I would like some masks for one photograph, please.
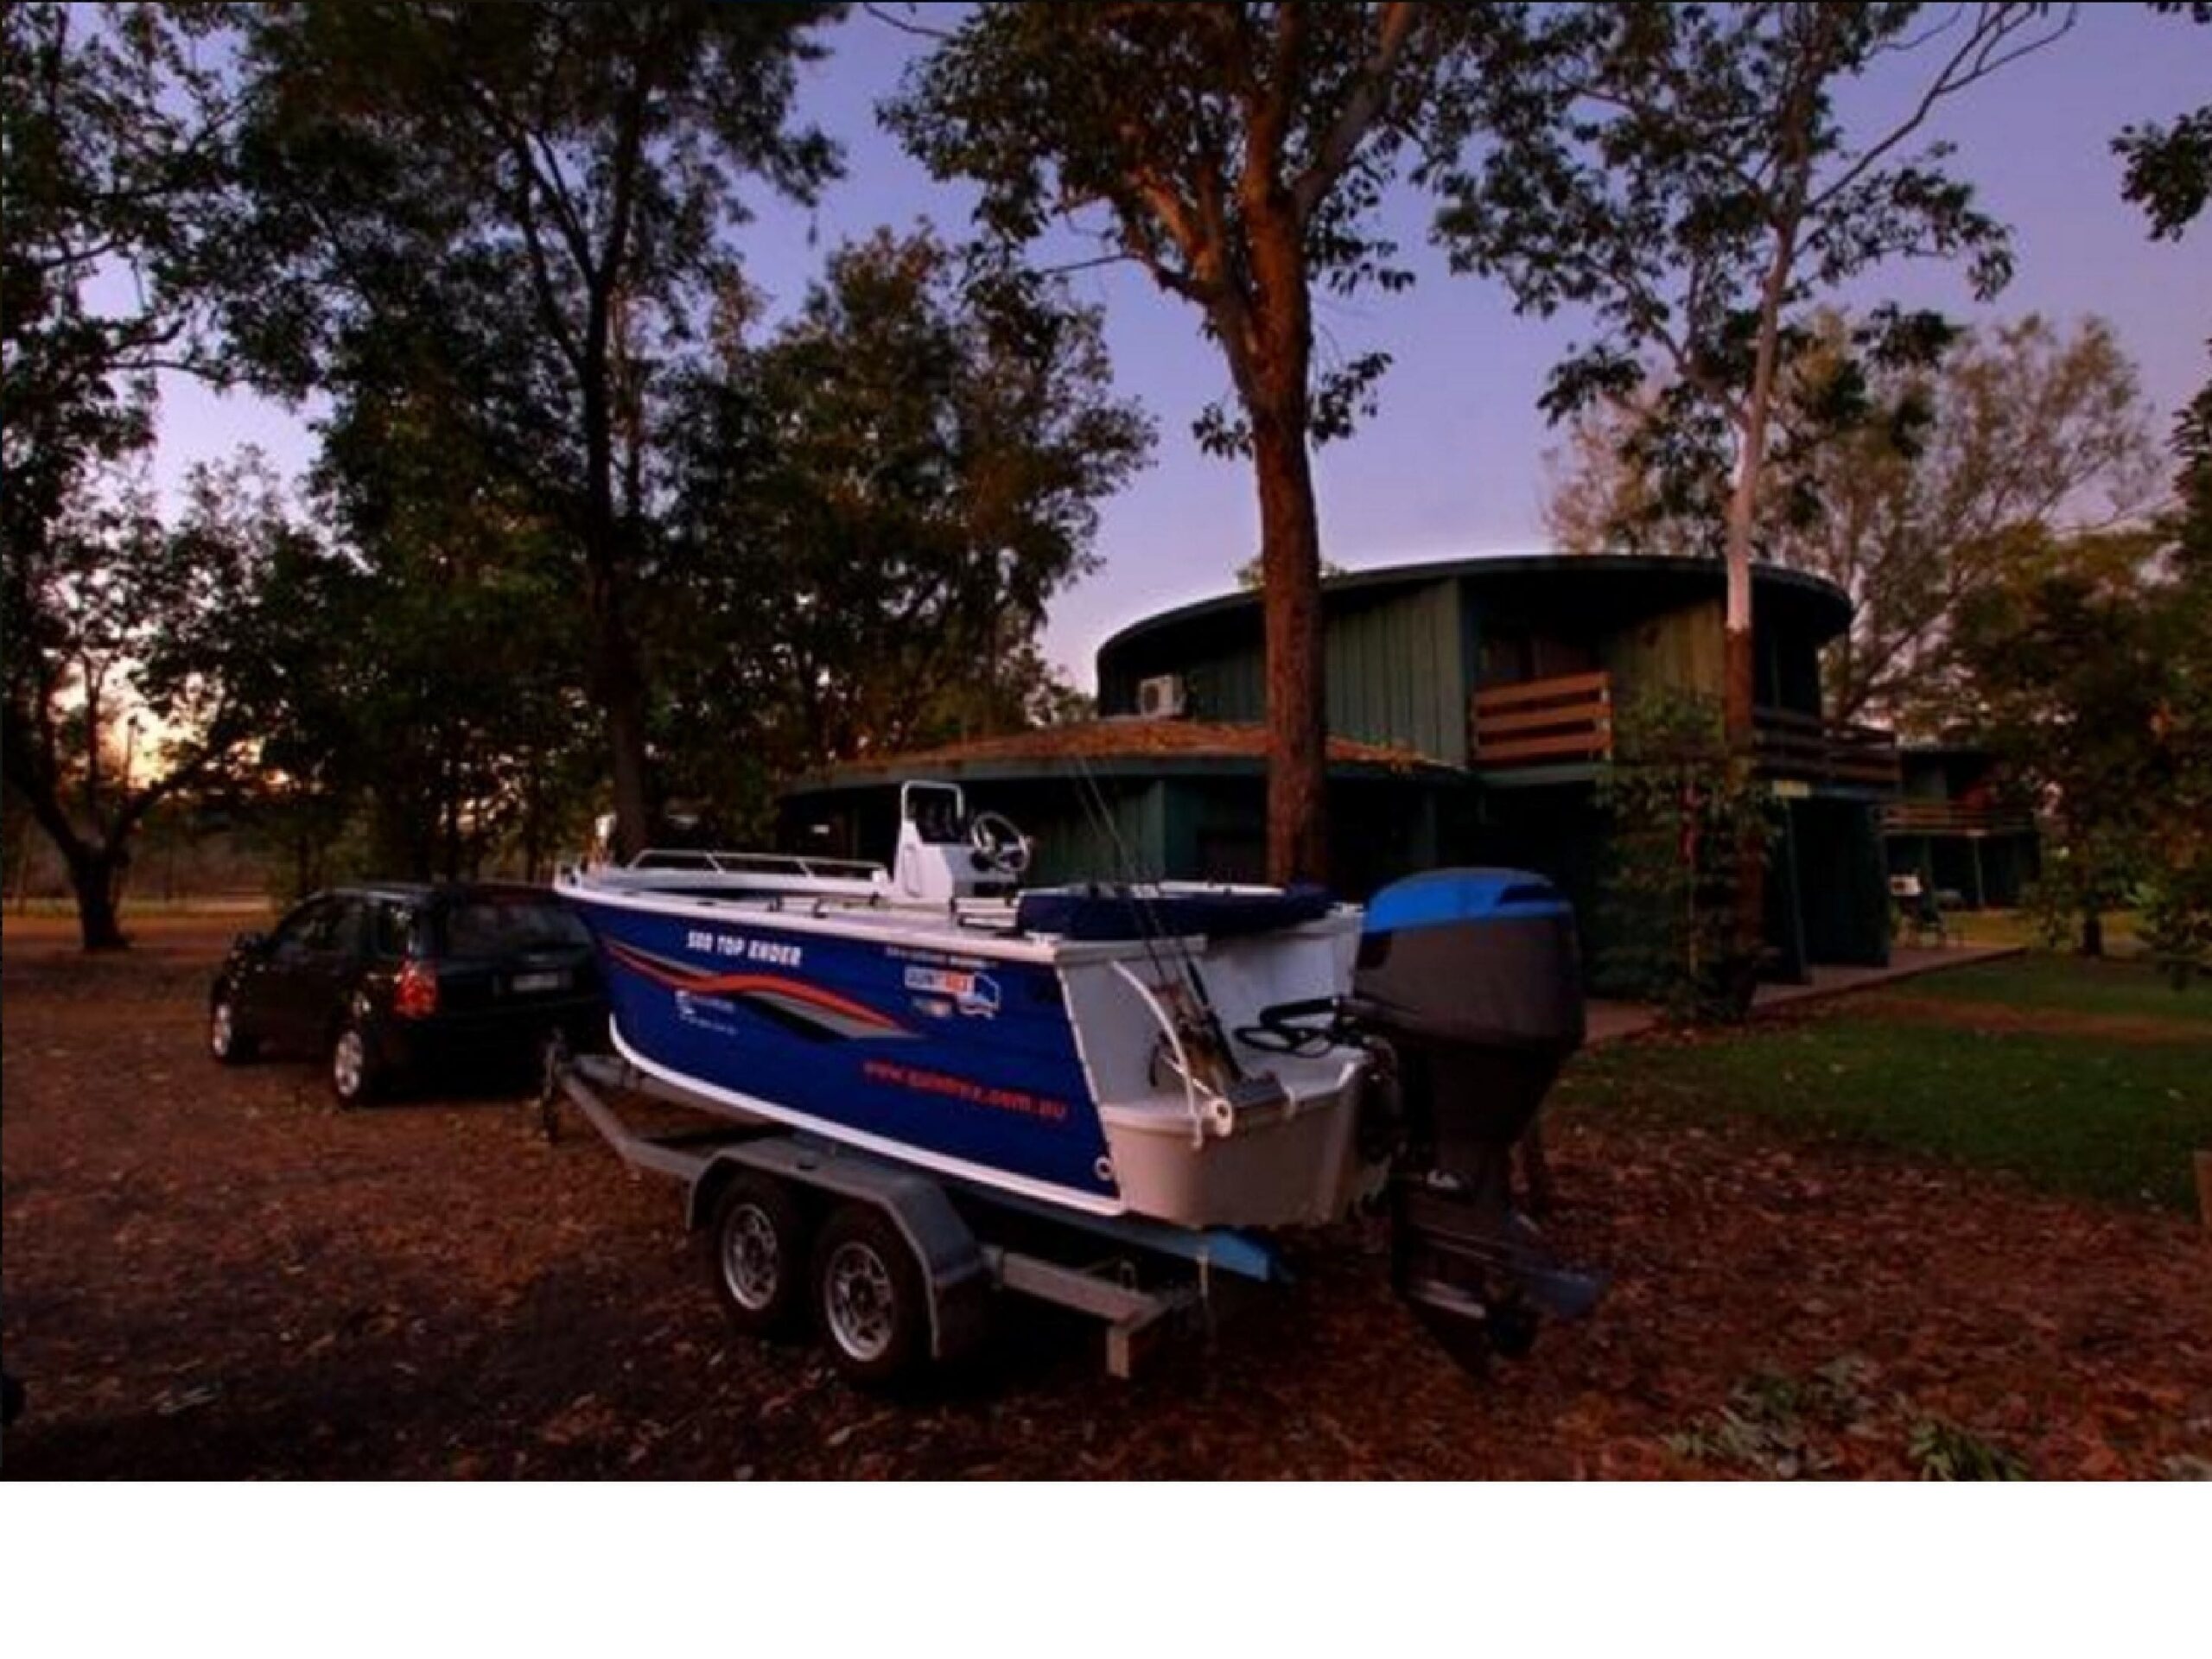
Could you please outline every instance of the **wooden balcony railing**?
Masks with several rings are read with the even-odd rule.
[[[1474,695],[1471,728],[1475,766],[1486,769],[1598,761],[1611,756],[1612,727],[1611,674],[1600,671],[1483,689]]]
[[[1929,798],[1900,800],[1885,804],[1881,814],[1884,834],[1894,836],[1918,835],[1982,836],[2025,834],[2034,828],[2031,815],[2012,807]]]
[[[1614,696],[1611,673],[1599,671],[1485,688],[1473,696],[1470,730],[1474,767],[1484,771],[1603,762],[1612,755]],[[1877,728],[1827,722],[1817,716],[1771,708],[1757,710],[1757,741],[1761,770],[1769,776],[1895,790],[1900,781],[1898,754],[1894,734]]]
[[[1756,709],[1760,770],[1777,778],[1801,778],[1820,783],[1865,785],[1878,789],[1896,789],[1898,779],[1897,734],[1874,726],[1847,726],[1786,709]]]

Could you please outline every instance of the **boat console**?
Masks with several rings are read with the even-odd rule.
[[[900,788],[900,826],[891,885],[894,902],[929,906],[952,906],[963,899],[1010,897],[1029,865],[1030,842],[1011,822],[998,813],[987,811],[969,817],[962,792],[956,785],[931,782],[908,782]]]

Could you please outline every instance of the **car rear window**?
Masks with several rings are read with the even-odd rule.
[[[454,903],[445,910],[443,929],[447,956],[459,959],[493,958],[536,949],[588,945],[589,933],[574,913],[550,899],[479,897]]]

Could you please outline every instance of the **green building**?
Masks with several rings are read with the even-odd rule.
[[[1986,748],[1968,744],[1913,744],[1902,749],[1900,793],[1884,807],[1882,822],[1889,872],[1892,878],[1912,878],[1923,892],[1940,896],[1945,908],[2016,907],[2039,870],[2039,844],[2031,806],[2009,786],[1995,755]]]
[[[1332,849],[1338,888],[1355,898],[1397,876],[1446,863],[1500,863],[1541,870],[1567,887],[1588,927],[1607,853],[1593,785],[1611,753],[1612,710],[1649,688],[1721,693],[1724,572],[1710,561],[1614,556],[1496,557],[1368,570],[1330,580],[1325,589]],[[892,841],[898,781],[925,775],[963,784],[974,804],[1005,812],[1037,838],[1039,880],[1123,876],[1260,880],[1264,856],[1264,658],[1259,596],[1243,591],[1149,617],[1121,630],[1099,649],[1099,721],[849,766],[798,783],[784,801],[787,843],[830,854],[880,857]],[[1810,963],[1881,963],[1889,950],[1888,893],[1879,811],[1898,793],[1898,753],[1890,734],[1821,720],[1819,649],[1849,625],[1849,601],[1829,583],[1764,568],[1753,582],[1760,755],[1787,811],[1770,883],[1769,935],[1777,973],[1794,977]]]

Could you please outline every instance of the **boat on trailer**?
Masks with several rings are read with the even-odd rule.
[[[1029,843],[998,814],[970,814],[957,786],[914,781],[901,789],[898,846],[890,866],[751,854],[650,852],[625,865],[563,870],[556,887],[589,925],[601,956],[615,1054],[655,1090],[744,1125],[773,1128],[1084,1228],[1137,1230],[1154,1241],[1324,1224],[1371,1200],[1392,1208],[1397,1287],[1440,1329],[1480,1325],[1490,1341],[1531,1327],[1530,1309],[1580,1312],[1595,1288],[1552,1267],[1509,1203],[1508,1156],[1583,1028],[1571,910],[1542,879],[1512,871],[1440,871],[1388,887],[1363,911],[1313,889],[1143,881],[1025,888]]]

